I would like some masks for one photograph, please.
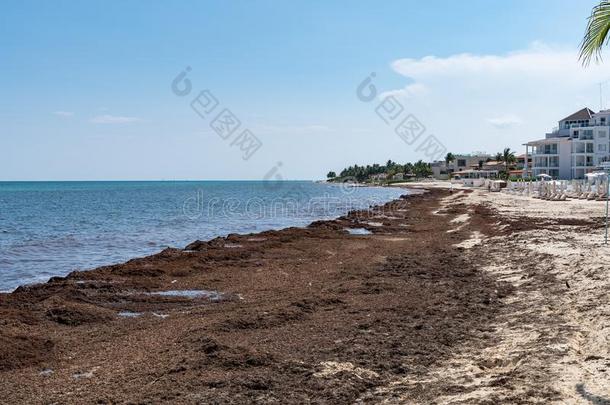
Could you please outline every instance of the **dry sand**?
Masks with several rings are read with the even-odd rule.
[[[507,229],[508,235],[486,236],[474,231],[470,239],[460,244],[467,248],[473,248],[489,262],[483,268],[497,280],[509,283],[516,289],[504,302],[506,307],[491,326],[493,338],[480,347],[460,353],[431,371],[423,383],[445,385],[447,380],[462,388],[456,393],[433,396],[440,403],[506,403],[523,402],[515,394],[522,393],[528,395],[528,403],[610,404],[610,246],[604,244],[604,226],[605,202],[580,200],[553,202],[522,196],[474,189],[467,197],[455,202],[447,198],[442,202],[446,209],[465,204],[471,207],[487,207],[498,215],[497,229]],[[447,188],[447,182],[420,183],[414,187]],[[541,387],[546,387],[553,398],[540,398]],[[419,402],[407,395],[406,402]],[[401,384],[418,384],[408,379]],[[530,221],[530,226],[523,227],[523,221]]]

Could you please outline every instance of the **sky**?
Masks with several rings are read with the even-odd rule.
[[[610,108],[610,64],[594,64],[585,70],[577,61],[577,51],[594,1],[555,0],[494,2],[479,0],[451,1],[186,1],[11,1],[3,3],[0,23],[0,180],[79,180],[318,179],[353,164],[431,160],[446,153],[497,152],[507,146],[521,154],[524,142],[544,137],[560,119],[585,106],[600,110],[600,82],[603,108]]]

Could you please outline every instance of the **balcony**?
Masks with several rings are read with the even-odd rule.
[[[551,132],[545,134],[545,138],[551,138],[564,137],[568,137],[570,136],[570,132],[569,128],[562,128],[554,127]]]
[[[595,166],[594,162],[592,158],[587,158],[585,159],[575,159],[573,162],[573,167],[581,167],[579,168],[588,167],[593,167]]]
[[[552,155],[557,155],[558,153],[558,149],[556,144],[552,144],[554,145],[546,145],[535,147],[533,149],[531,154],[532,156],[539,155],[545,156]],[[553,146],[555,147],[550,147]]]
[[[595,126],[594,124],[586,123],[577,123],[573,124],[565,125],[564,128],[583,128]]]
[[[553,132],[555,132],[559,129],[567,129],[582,128],[586,128],[600,126],[605,127],[610,126],[610,122],[595,122],[591,123],[576,123],[564,125],[560,127],[555,127],[553,128]]]
[[[594,152],[594,144],[591,140],[585,141],[574,138],[573,142],[572,143],[571,150],[573,154],[593,154]]]

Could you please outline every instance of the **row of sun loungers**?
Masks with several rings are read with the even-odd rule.
[[[505,191],[510,194],[527,196],[539,199],[554,201],[564,201],[570,199],[597,200],[605,200],[608,196],[608,180],[601,181],[597,180],[595,184],[581,180],[573,180],[569,181],[561,180],[555,181],[517,182],[508,182],[507,187]]]

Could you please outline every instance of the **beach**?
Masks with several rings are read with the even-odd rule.
[[[335,220],[315,222],[305,228],[293,228],[193,242],[184,249],[166,249],[158,254],[90,271],[80,271],[0,296],[0,394],[4,402],[51,403],[231,403],[517,403],[607,403],[610,399],[609,248],[603,244],[603,201],[552,202],[474,189],[447,189],[447,183],[409,184],[414,193],[371,210],[352,212]]]

